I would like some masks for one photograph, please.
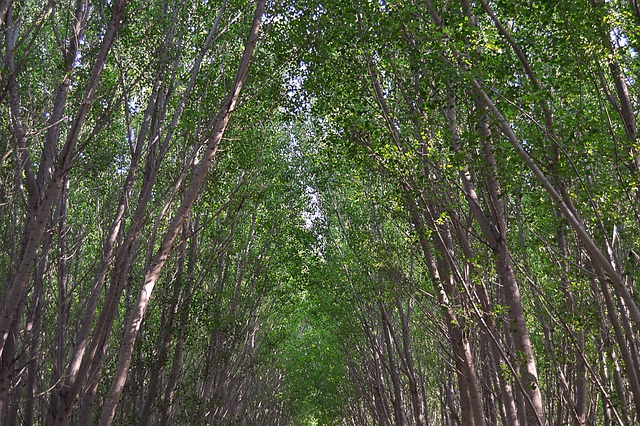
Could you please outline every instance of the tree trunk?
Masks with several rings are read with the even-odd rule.
[[[210,134],[206,152],[202,161],[198,166],[187,189],[183,200],[177,212],[170,222],[159,249],[145,275],[143,286],[125,329],[125,333],[121,345],[113,381],[103,407],[103,411],[100,421],[101,426],[111,425],[114,419],[116,407],[125,383],[136,338],[153,290],[172,248],[173,243],[203,184],[212,161],[216,153],[240,94],[240,92],[248,74],[250,60],[258,38],[258,34],[265,6],[265,0],[258,0],[250,33],[232,88],[217,117],[215,126]]]
[[[461,327],[459,320],[452,307],[449,298],[455,286],[452,273],[445,261],[449,256],[446,252],[444,241],[436,239],[435,246],[439,253],[439,262],[435,260],[431,253],[429,244],[426,239],[426,230],[422,220],[418,214],[416,206],[409,193],[406,193],[409,204],[409,209],[419,240],[431,278],[437,287],[437,297],[442,308],[452,344],[455,364],[456,364],[460,394],[463,423],[469,426],[485,426],[485,420],[481,394],[473,355],[470,351],[470,345]],[[430,225],[438,235],[436,226],[431,217]]]
[[[425,408],[423,396],[419,393],[412,352],[411,343],[408,320],[411,310],[410,301],[408,306],[406,316],[403,308],[401,299],[397,296],[396,300],[402,329],[402,345],[403,353],[406,369],[414,415],[414,421],[416,426],[424,426],[425,422]]]
[[[393,390],[393,401],[395,424],[398,426],[404,426],[406,422],[404,410],[403,394],[402,389],[401,382],[396,364],[395,357],[393,356],[394,350],[394,346],[392,343],[392,338],[393,330],[391,326],[389,318],[382,302],[378,303],[382,318],[383,332],[389,368]]]

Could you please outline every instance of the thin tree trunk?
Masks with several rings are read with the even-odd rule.
[[[404,409],[402,387],[395,359],[393,355],[394,349],[392,342],[392,330],[389,318],[382,302],[379,302],[379,307],[382,318],[383,332],[388,361],[389,371],[391,378],[394,398],[393,400],[395,424],[398,426],[404,426],[406,423]]]
[[[471,83],[491,112],[495,117],[501,129],[518,154],[542,185],[574,230],[584,245],[594,263],[599,265],[610,279],[616,291],[624,300],[630,311],[630,316],[636,324],[640,324],[640,311],[620,275],[598,247],[571,208],[550,182],[533,159],[523,147],[507,121],[495,104],[488,96],[477,79],[472,79]]]
[[[176,410],[177,402],[175,396],[175,391],[178,385],[180,374],[183,367],[183,360],[185,335],[188,319],[188,313],[186,309],[180,314],[180,323],[176,340],[172,363],[164,393],[164,399],[160,416],[159,424],[165,426],[173,423],[173,417]]]
[[[29,213],[24,233],[25,248],[20,263],[11,283],[4,301],[4,306],[0,320],[0,356],[4,350],[5,342],[9,335],[12,325],[21,315],[19,308],[24,297],[28,290],[29,279],[48,220],[65,178],[71,169],[74,152],[82,128],[96,93],[97,88],[107,57],[120,24],[125,5],[127,0],[117,0],[112,7],[112,18],[105,32],[100,52],[97,57],[76,115],[72,121],[65,143],[60,153],[59,161],[46,188],[41,189],[41,201],[38,206]],[[83,25],[86,21],[86,4],[79,0],[75,31],[70,40],[71,49],[67,59],[67,66],[72,67],[77,53],[84,29]],[[66,102],[66,96],[71,82],[65,79],[60,87],[67,87],[59,93]],[[43,150],[43,160],[48,154]],[[53,126],[49,131],[56,131]],[[1,406],[7,401],[0,401]],[[45,161],[43,171],[47,168]],[[60,104],[56,98],[56,105]],[[0,389],[0,396],[4,391]]]
[[[452,307],[449,297],[454,286],[452,275],[444,260],[436,262],[430,251],[430,246],[426,239],[426,230],[422,221],[417,212],[417,207],[407,192],[409,204],[409,210],[419,238],[420,245],[425,256],[425,260],[431,277],[438,289],[437,294],[440,305],[442,307],[453,348],[454,360],[456,364],[460,391],[461,406],[464,424],[470,426],[484,426],[485,422],[482,399],[478,384],[478,379],[469,343],[462,330],[459,320]],[[436,247],[440,253],[440,258],[445,260],[448,256],[445,252],[444,244],[436,240]],[[435,228],[435,223],[431,225]]]
[[[159,249],[145,275],[143,286],[125,329],[125,333],[120,348],[113,381],[105,401],[100,422],[101,426],[111,425],[115,416],[116,407],[125,383],[133,349],[141,323],[154,287],[173,246],[174,241],[204,182],[211,163],[217,151],[233,111],[239,98],[240,92],[248,74],[250,60],[258,38],[258,34],[265,6],[265,0],[258,0],[250,33],[232,88],[217,117],[215,126],[210,134],[206,152],[202,161],[198,166],[187,189],[183,200],[177,212],[169,224]]]
[[[604,279],[599,278],[600,288],[605,301],[606,311],[614,331],[614,336],[620,350],[624,364],[627,378],[633,397],[636,410],[636,414],[640,415],[640,383],[631,352],[626,342],[624,331],[619,319],[613,298]],[[600,273],[599,268],[595,268],[596,273]]]
[[[179,262],[178,271],[174,285],[173,297],[166,308],[170,311],[166,314],[168,318],[161,321],[161,328],[156,345],[158,352],[155,357],[147,390],[145,399],[141,409],[139,425],[144,426],[150,426],[152,421],[152,416],[156,403],[158,394],[160,393],[161,378],[168,356],[168,351],[173,337],[173,333],[175,326],[175,310],[179,305],[179,298],[184,277],[184,261],[183,254],[180,254],[178,262]]]
[[[407,375],[413,408],[415,425],[418,426],[424,426],[425,422],[425,408],[423,399],[419,392],[416,376],[412,352],[408,320],[411,310],[411,306],[407,306],[407,313],[404,312],[401,299],[397,296],[396,300],[402,329],[402,347],[407,371]]]
[[[385,389],[384,379],[382,373],[380,354],[381,351],[377,337],[373,335],[371,323],[366,320],[364,307],[358,301],[358,309],[360,313],[360,318],[363,329],[369,340],[371,356],[373,365],[369,365],[369,369],[370,373],[373,377],[373,383],[375,403],[377,418],[380,425],[392,425],[392,418],[389,407],[388,398]]]
[[[459,173],[471,212],[476,220],[489,246],[493,251],[496,264],[496,270],[506,302],[510,309],[509,313],[513,326],[514,333],[513,337],[516,351],[522,355],[524,362],[519,362],[521,369],[521,380],[529,403],[527,411],[527,423],[544,425],[544,412],[541,394],[537,380],[538,376],[532,347],[523,308],[518,284],[512,267],[509,249],[506,243],[507,222],[499,186],[496,178],[497,168],[490,139],[491,135],[486,119],[482,117],[478,127],[483,145],[483,158],[486,165],[484,175],[491,205],[491,221],[482,209],[468,170],[466,167]],[[450,94],[444,114],[451,132],[453,149],[458,152],[460,143],[457,129],[456,106],[455,99]],[[480,112],[484,110],[482,104],[476,99],[476,106]]]

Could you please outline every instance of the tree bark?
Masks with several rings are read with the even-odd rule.
[[[402,329],[402,346],[404,359],[411,397],[414,415],[414,421],[416,426],[424,426],[425,422],[425,408],[422,395],[420,395],[416,377],[412,351],[408,319],[411,309],[409,304],[406,315],[403,308],[401,299],[397,296],[396,300]]]
[[[404,410],[404,405],[402,387],[394,355],[394,346],[392,343],[392,337],[393,331],[391,327],[390,321],[385,308],[382,302],[379,302],[379,308],[382,318],[383,333],[387,355],[389,371],[391,378],[393,393],[393,401],[395,424],[398,426],[403,426],[406,424],[406,420]]]
[[[110,389],[105,401],[100,422],[101,426],[111,425],[115,416],[116,407],[125,383],[137,334],[154,287],[173,246],[174,241],[204,182],[211,163],[217,151],[233,111],[239,98],[240,92],[248,74],[250,60],[257,42],[260,25],[265,7],[265,0],[258,0],[250,32],[232,88],[216,119],[215,125],[208,137],[207,149],[202,161],[198,166],[187,189],[183,200],[177,212],[168,226],[159,249],[145,275],[144,283],[126,327],[119,353],[114,378]]]
[[[72,123],[56,164],[46,187],[41,189],[40,195],[42,200],[35,209],[30,210],[24,233],[25,244],[22,258],[5,297],[3,310],[0,319],[0,356],[2,353],[12,325],[21,314],[19,309],[21,302],[28,290],[29,277],[32,270],[43,235],[54,205],[63,184],[64,179],[71,169],[74,152],[83,125],[95,95],[100,78],[109,52],[119,27],[124,9],[127,0],[118,0],[113,3],[111,20],[105,32],[100,50],[95,62],[80,105]],[[75,32],[70,38],[70,48],[67,54],[67,66],[72,67],[77,53],[84,28],[82,24],[86,23],[86,4],[79,0],[77,10],[78,17],[76,21]],[[60,87],[59,96],[56,100],[56,105],[65,104],[60,99],[66,100],[66,94],[71,83],[66,76]],[[42,174],[47,169],[48,159],[43,164]],[[44,151],[43,160],[48,154]],[[51,148],[45,147],[45,151]],[[53,132],[53,128],[48,129]]]
[[[454,284],[454,278],[445,261],[449,256],[445,252],[444,243],[436,238],[435,246],[439,253],[440,261],[436,261],[431,253],[429,244],[426,238],[427,233],[422,219],[418,214],[416,206],[409,193],[406,193],[409,204],[409,212],[413,221],[431,278],[436,286],[438,300],[443,311],[452,344],[455,364],[456,364],[460,394],[463,423],[468,426],[485,426],[485,419],[481,394],[473,355],[470,351],[470,345],[463,331],[459,320],[449,300]],[[432,229],[438,234],[435,223],[430,223]]]

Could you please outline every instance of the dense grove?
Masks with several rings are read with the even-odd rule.
[[[466,425],[628,425],[640,423],[640,145],[637,122],[640,100],[640,10],[637,0],[420,0],[113,0],[0,1],[0,298],[0,425]]]

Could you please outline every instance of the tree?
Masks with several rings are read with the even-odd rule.
[[[0,144],[0,270],[3,310],[0,320],[0,416],[2,424],[284,424],[463,425],[634,424],[640,416],[639,310],[637,306],[639,166],[637,103],[639,13],[636,1],[543,2],[349,1],[113,1],[102,4],[79,0],[69,3],[0,1],[2,41]]]

